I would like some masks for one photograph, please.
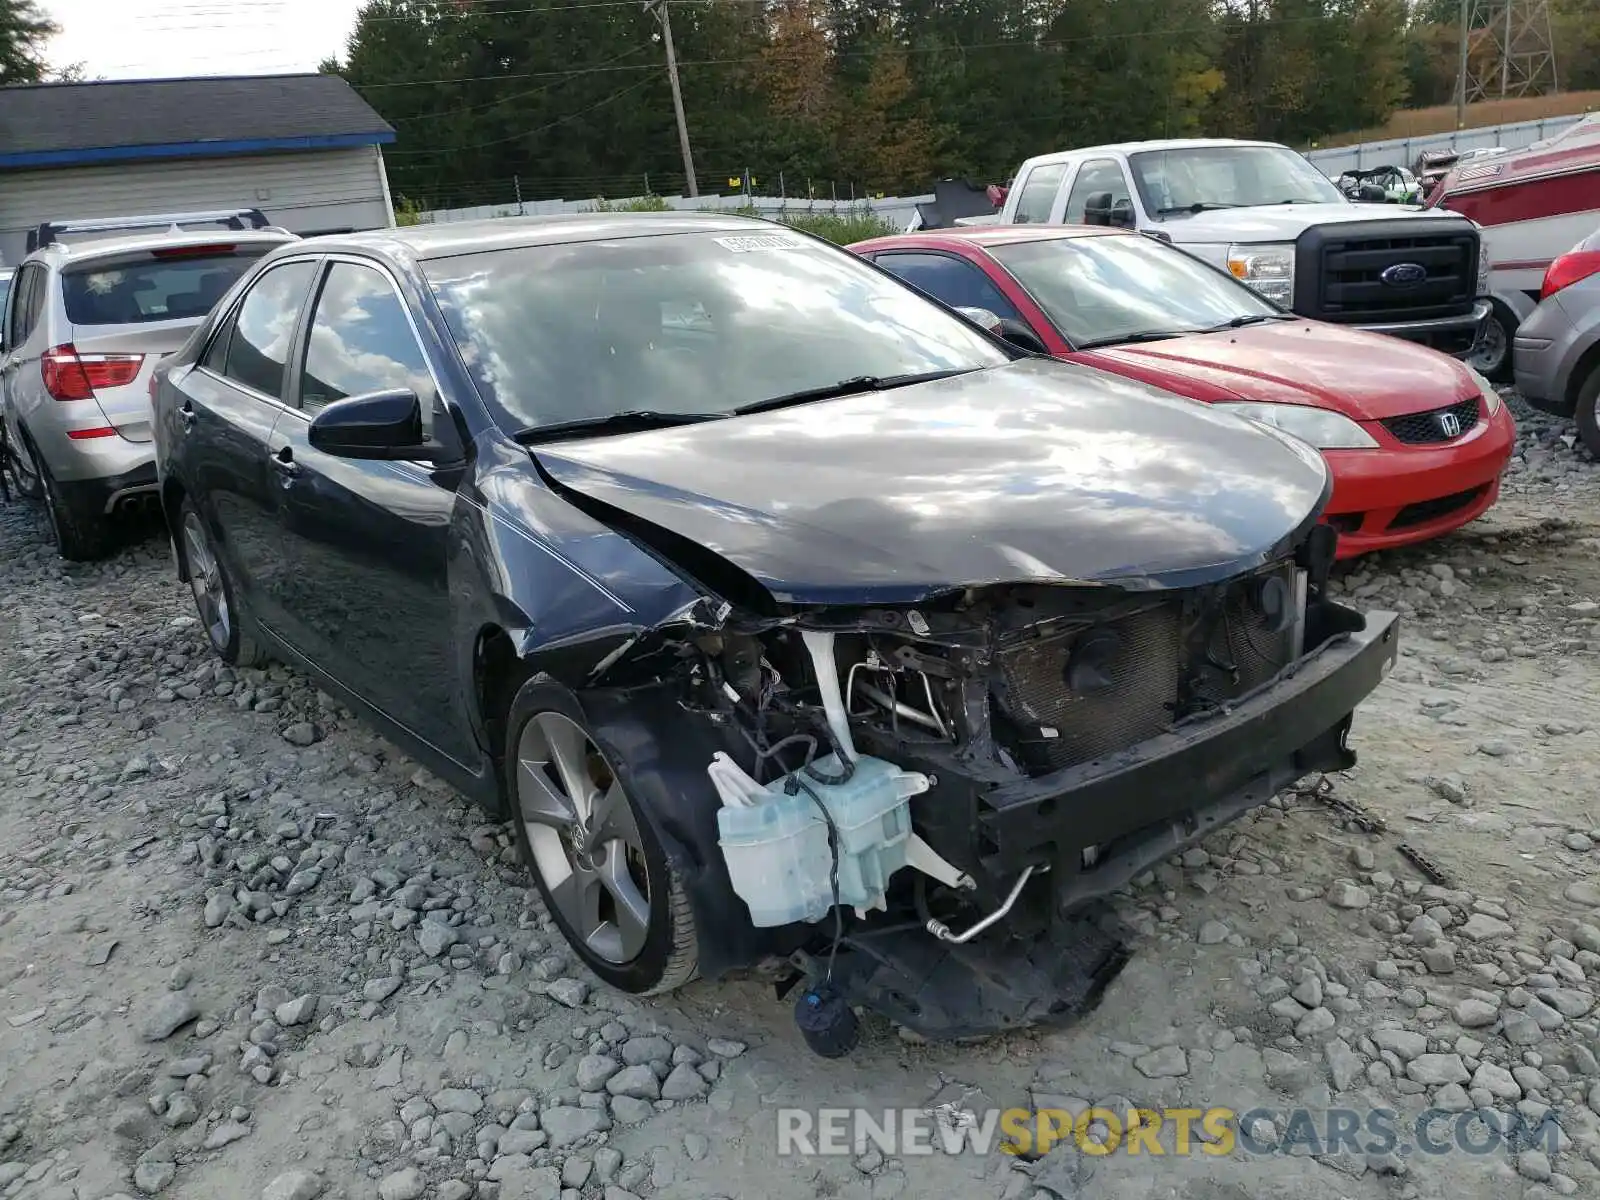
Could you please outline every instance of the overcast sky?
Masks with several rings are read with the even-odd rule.
[[[213,74],[249,74],[311,71],[328,55],[341,55],[362,0],[40,0],[40,4],[63,31],[50,43],[49,60],[56,69],[82,61],[86,78],[139,78]]]

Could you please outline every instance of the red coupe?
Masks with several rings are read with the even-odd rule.
[[[1514,445],[1514,421],[1491,384],[1467,365],[1436,351],[1395,338],[1299,318],[1276,307],[1233,277],[1147,235],[1098,227],[1012,226],[947,230],[874,239],[849,247],[918,289],[981,320],[1015,343],[1223,407],[1295,434],[1322,449],[1334,478],[1334,493],[1323,518],[1340,531],[1340,557],[1422,541],[1458,528],[1492,507]]]

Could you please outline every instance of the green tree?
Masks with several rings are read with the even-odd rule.
[[[44,56],[48,40],[60,31],[33,0],[0,0],[0,85],[39,82],[47,76],[49,69]]]

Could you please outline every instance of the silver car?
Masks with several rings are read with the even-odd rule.
[[[1593,455],[1600,456],[1600,230],[1551,263],[1546,273],[1542,298],[1535,310],[1518,328],[1514,343],[1515,386],[1532,407],[1560,416],[1575,417],[1581,439]]]
[[[102,557],[113,545],[113,516],[120,506],[156,491],[157,479],[150,422],[149,379],[161,358],[179,348],[215,304],[258,257],[295,236],[281,230],[236,230],[221,232],[163,232],[43,245],[17,266],[0,325],[0,411],[14,458],[13,468],[23,494],[45,500],[58,550],[68,560]]]

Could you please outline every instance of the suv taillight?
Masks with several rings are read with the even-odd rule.
[[[1556,258],[1547,269],[1542,285],[1540,299],[1545,299],[1563,289],[1600,272],[1600,251],[1574,251]]]
[[[93,399],[96,389],[124,386],[132,382],[138,375],[144,356],[125,354],[79,354],[73,345],[65,344],[51,349],[41,357],[41,372],[46,391],[57,401],[73,401]]]

